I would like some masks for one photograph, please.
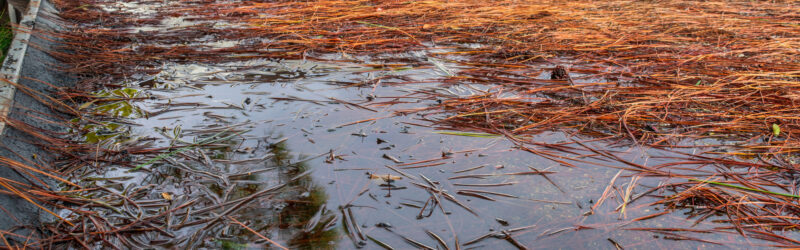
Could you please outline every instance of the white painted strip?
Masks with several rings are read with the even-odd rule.
[[[16,12],[13,5],[9,2],[8,1],[6,11],[9,17],[9,22],[13,24],[16,24],[18,20],[17,20],[16,16]]]
[[[21,69],[26,52],[28,47],[28,43],[35,24],[39,9],[42,0],[30,0],[27,11],[23,16],[7,54],[0,71],[0,77],[14,83],[19,83]],[[4,121],[9,114],[12,107],[16,88],[4,81],[0,81],[0,135],[4,134],[6,125]]]

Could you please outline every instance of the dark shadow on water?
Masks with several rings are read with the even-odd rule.
[[[325,189],[315,185],[312,176],[305,176],[292,182],[278,194],[268,198],[272,201],[267,209],[260,206],[248,206],[237,212],[236,216],[242,222],[246,221],[250,222],[249,227],[257,232],[271,232],[266,237],[279,242],[285,242],[287,247],[294,249],[320,249],[331,248],[340,237],[338,231],[329,224],[335,224],[334,218],[325,210],[323,214],[318,214],[328,200],[328,196]],[[274,155],[267,163],[279,169],[281,179],[290,180],[295,176],[310,170],[306,162],[307,158],[293,156],[286,142],[280,142],[268,146],[267,151]],[[225,231],[221,231],[213,241],[207,247],[227,249],[247,249],[267,247],[269,243],[249,230],[238,226],[234,226]],[[229,199],[236,199],[250,195],[263,189],[268,185],[258,184],[237,185]],[[238,181],[258,182],[259,175],[247,175],[231,180]],[[224,190],[217,184],[212,184],[210,189],[215,191],[219,195],[223,195]],[[308,226],[309,222],[315,219],[317,223],[312,228]]]

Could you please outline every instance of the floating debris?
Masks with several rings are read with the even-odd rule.
[[[403,163],[403,161],[401,161],[398,159],[394,157],[387,154],[383,154],[382,156],[383,158],[391,161],[398,164]]]

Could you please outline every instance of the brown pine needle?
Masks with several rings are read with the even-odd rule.
[[[284,250],[288,250],[289,249],[285,247],[263,235],[259,233],[242,223],[231,216],[227,216],[230,220],[239,225],[243,227],[249,231],[253,233],[262,239],[265,240],[279,248]]]
[[[591,212],[593,213],[595,212],[593,211],[603,203],[605,199],[607,199],[614,184],[616,180],[621,174],[624,170],[619,170],[617,174],[611,179],[609,185],[606,187],[601,196],[597,201],[593,207],[592,205]]]

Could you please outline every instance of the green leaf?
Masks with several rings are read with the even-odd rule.
[[[774,135],[775,136],[779,136],[781,132],[780,126],[777,124],[773,123],[772,126],[772,131]]]
[[[96,99],[94,100],[93,100],[89,102],[85,103],[81,105],[80,104],[79,110],[82,110],[87,108],[93,104],[100,99]]]

